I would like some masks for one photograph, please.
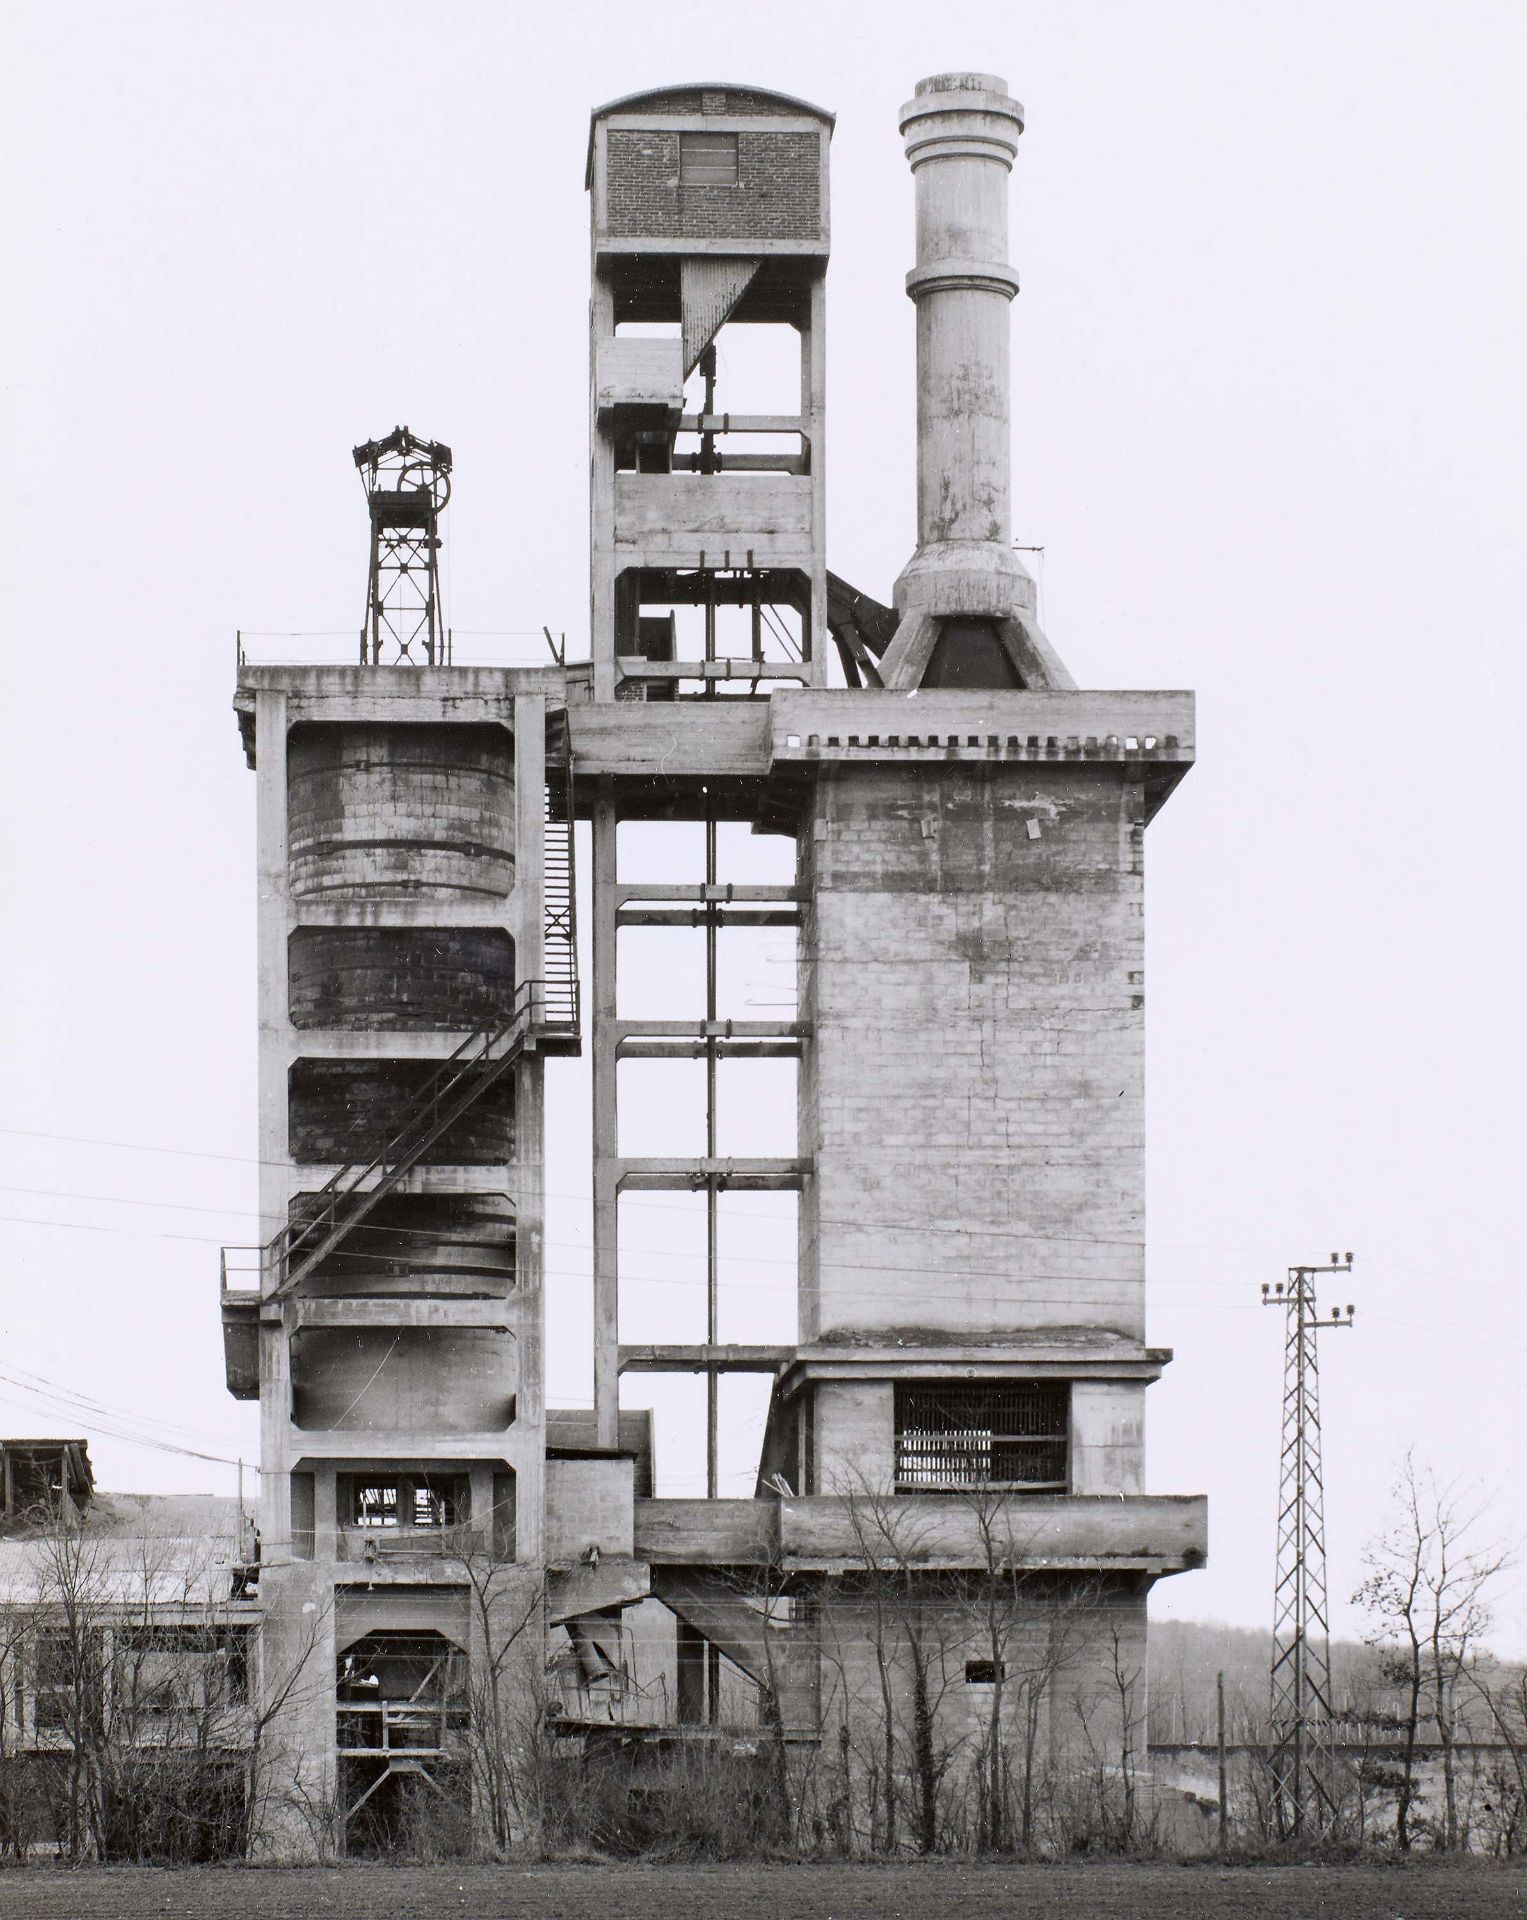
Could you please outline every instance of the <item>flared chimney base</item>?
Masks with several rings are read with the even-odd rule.
[[[901,620],[880,666],[885,687],[910,690],[927,684],[939,653],[939,641],[947,623],[985,623],[991,628],[992,688],[1015,684],[1029,691],[1074,689],[1075,682],[1038,626],[1036,583],[1011,549],[994,542],[940,542],[921,546],[895,584],[894,603]]]

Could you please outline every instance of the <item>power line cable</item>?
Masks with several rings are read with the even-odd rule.
[[[219,1440],[221,1435],[209,1430],[153,1416],[139,1415],[130,1409],[99,1400],[76,1389],[66,1388],[42,1375],[16,1365],[12,1360],[9,1374],[0,1373],[0,1377],[12,1379],[13,1384],[32,1383],[37,1387],[53,1391],[65,1398],[76,1402],[85,1410],[110,1418],[119,1418],[140,1421],[151,1427],[158,1427],[193,1438]]]
[[[0,1185],[0,1191],[91,1203],[145,1207],[149,1209],[247,1219],[251,1218],[245,1209],[206,1207],[184,1202],[143,1200],[128,1196],[85,1193],[79,1190]],[[380,1235],[391,1241],[416,1240],[435,1247],[477,1248],[481,1243],[429,1228],[360,1222],[348,1230],[347,1236]],[[1039,1235],[1017,1228],[976,1230],[990,1237],[1029,1243],[1106,1245],[1135,1250],[1146,1248],[1146,1242],[1095,1236]],[[795,1257],[727,1251],[728,1263],[796,1267]],[[626,1253],[648,1253],[666,1259],[706,1259],[704,1251],[679,1247],[627,1247]],[[833,1262],[834,1271],[923,1272],[924,1266],[907,1267],[888,1263]],[[963,1240],[968,1237],[966,1229],[903,1226],[896,1231],[917,1231]],[[513,1216],[484,1214],[470,1216],[483,1225],[501,1225],[510,1232],[515,1224]],[[546,1237],[545,1245],[572,1252],[584,1251],[583,1243]],[[986,1277],[986,1270],[939,1268],[946,1277]],[[768,1219],[785,1225],[783,1216],[750,1214],[750,1218]],[[701,1217],[693,1208],[668,1208],[695,1218]],[[1216,1286],[1218,1281],[1172,1283]],[[839,1223],[827,1219],[824,1224],[863,1225],[859,1221]],[[1163,1248],[1174,1243],[1149,1243]]]
[[[1031,1235],[1013,1229],[968,1227],[944,1228],[919,1223],[876,1220],[876,1230],[929,1235],[947,1234],[962,1238],[1041,1239],[1059,1244],[1094,1244],[1138,1249],[1148,1244],[1138,1237],[1089,1235]],[[267,1159],[15,1128],[0,1128],[0,1134],[179,1157],[210,1159],[228,1163],[293,1171],[293,1163],[286,1159]],[[1155,1240],[1148,1245],[1161,1249],[1244,1254],[1250,1256],[1282,1255],[1278,1248],[1222,1243],[1174,1242]],[[693,1208],[621,1195],[622,1203],[640,1211],[693,1213]],[[545,1198],[591,1203],[591,1190],[583,1189],[576,1192],[547,1188]],[[728,1206],[728,1217],[776,1221],[780,1215]],[[864,1227],[864,1219],[823,1216],[822,1225]],[[905,1164],[921,1164],[914,1155]],[[19,1188],[1,1190],[30,1191]]]
[[[219,1247],[225,1244],[219,1236],[168,1233],[156,1230],[18,1216],[0,1215],[0,1224],[18,1224],[56,1230],[116,1235],[177,1243]],[[1048,1296],[1029,1291],[1028,1280],[1074,1281],[1077,1276],[1054,1273],[1025,1275],[1016,1294],[1012,1289],[984,1294],[965,1292],[963,1298],[974,1305],[1075,1305],[1075,1293]],[[626,1273],[622,1275],[622,1284],[703,1288],[703,1278],[674,1275]],[[892,1272],[927,1277],[927,1267],[893,1267],[830,1263],[822,1270],[829,1276],[837,1271],[860,1271],[882,1276]],[[726,1291],[780,1294],[789,1291],[788,1285],[731,1280],[726,1283]],[[841,1298],[884,1298],[884,1284],[835,1288]],[[564,1269],[548,1266],[542,1270],[548,1278],[584,1281],[592,1278],[589,1268]],[[1182,1308],[1214,1309],[1213,1302],[1158,1302]],[[959,1270],[940,1268],[939,1276],[959,1278]],[[971,1278],[992,1277],[982,1270],[972,1270]],[[1184,1282],[1179,1284],[1218,1285],[1210,1282]],[[656,1258],[672,1257],[651,1249]]]

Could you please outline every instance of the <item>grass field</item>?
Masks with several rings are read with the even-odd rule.
[[[1203,1920],[1499,1920],[1527,1920],[1527,1866],[1417,1862],[1406,1866],[1266,1867],[1123,1865],[1010,1867],[963,1864],[865,1866],[585,1866],[286,1869],[58,1869],[35,1867],[0,1870],[0,1920],[160,1920],[167,1915],[199,1920],[455,1920],[774,1920],[935,1920]]]

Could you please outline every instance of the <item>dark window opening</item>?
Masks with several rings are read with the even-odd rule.
[[[362,1637],[339,1655],[336,1668],[337,1741],[340,1751],[373,1753],[382,1755],[440,1753],[458,1744],[469,1723],[466,1654],[435,1631],[413,1633],[384,1630]]]
[[[161,1625],[118,1628],[114,1638],[113,1698],[120,1712],[156,1715],[192,1712],[248,1703],[249,1691],[247,1631],[216,1626]]]
[[[349,1479],[349,1498],[342,1507],[342,1524],[367,1531],[405,1529],[441,1529],[456,1526],[464,1517],[467,1504],[466,1486],[463,1476],[430,1476],[421,1474],[369,1478],[358,1476]]]
[[[34,1641],[32,1667],[32,1718],[35,1731],[68,1731],[75,1714],[77,1683],[82,1668],[98,1659],[96,1650],[76,1647],[66,1630],[44,1629]]]
[[[966,1684],[979,1685],[995,1685],[1000,1679],[1005,1678],[1005,1664],[991,1659],[975,1659],[965,1662],[964,1677]]]
[[[974,1385],[897,1385],[895,1391],[896,1485],[899,1492],[943,1491],[985,1486],[1032,1493],[1062,1493],[1067,1490],[1069,1390],[1067,1384],[993,1383]]]
[[[493,1504],[490,1542],[493,1559],[512,1562],[517,1556],[517,1484],[515,1474],[511,1471],[495,1473],[493,1480]]]
[[[921,683],[926,688],[1021,689],[1023,684],[995,620],[961,617],[943,619]]]
[[[682,185],[735,186],[739,180],[739,158],[738,135],[734,132],[695,131],[679,133],[679,178]]]
[[[617,579],[615,606],[615,652],[635,668],[619,697],[666,701],[701,694],[751,696],[765,680],[808,679],[812,653],[809,580],[795,569],[709,568],[701,570],[627,569]]]

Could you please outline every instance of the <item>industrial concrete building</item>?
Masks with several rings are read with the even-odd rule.
[[[1107,1637],[1141,1663],[1150,1583],[1205,1559],[1205,1502],[1143,1492],[1144,1394],[1170,1356],[1145,1344],[1142,893],[1145,827],[1192,763],[1191,695],[1079,690],[1042,631],[1009,525],[1007,192],[1023,116],[997,77],[948,73],[921,83],[900,117],[916,191],[918,543],[885,605],[827,570],[825,328],[831,116],[794,98],[729,84],[680,85],[611,102],[592,119],[590,658],[525,669],[454,666],[439,611],[436,562],[451,454],[405,430],[357,450],[374,542],[370,606],[356,666],[241,666],[235,703],[258,793],[261,1209],[268,1243],[225,1256],[222,1301],[230,1391],[261,1403],[262,1665],[267,1678],[311,1658],[334,1680],[293,1706],[284,1730],[294,1782],[358,1846],[411,1781],[472,1802],[471,1744],[504,1687],[556,1739],[682,1740],[751,1716],[802,1752],[845,1723],[871,1688],[876,1573],[958,1615],[986,1574],[1053,1637],[1056,1595],[1088,1593],[1088,1631],[1066,1655],[1082,1668]],[[550,1411],[544,1388],[546,1060],[583,1048],[593,1066],[594,1408]],[[765,1374],[771,1395],[753,1499],[655,1499],[650,1417],[620,1407],[624,1372],[699,1374],[708,1399],[707,1484],[717,1494],[717,1400],[730,1372]],[[702,1196],[708,1223],[705,1340],[621,1343],[621,1196],[663,1190]],[[788,1345],[739,1347],[721,1338],[720,1199],[750,1189],[798,1195],[798,1333]],[[705,1152],[633,1156],[619,1131],[624,1062],[697,1060],[705,1071]],[[718,1151],[717,1080],[781,1058],[797,1063],[798,1146],[789,1156],[737,1160]],[[705,955],[706,1004],[682,1021],[630,1017],[620,994],[623,931],[684,928]],[[789,1019],[723,1018],[716,984],[729,933],[756,926],[796,929],[799,1007]],[[728,329],[773,330],[800,364],[795,404],[748,414],[727,394]],[[638,883],[622,870],[622,827],[656,821],[700,823],[705,873]],[[977,1716],[1004,1662],[957,1632],[940,1641],[939,1717]],[[725,872],[721,830],[734,822],[794,842],[794,882],[762,887]],[[573,860],[586,821],[592,927],[580,979]],[[885,1713],[921,1681],[896,1661]]]

